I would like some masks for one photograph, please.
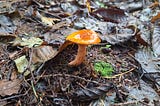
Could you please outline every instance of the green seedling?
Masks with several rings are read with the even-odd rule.
[[[103,7],[105,7],[105,4],[101,2],[98,1],[98,0],[95,2],[98,6]]]
[[[104,47],[109,48],[112,46],[108,44]]]
[[[109,63],[102,61],[98,62],[97,61],[94,65],[94,68],[96,72],[98,72],[103,76],[111,76],[114,71],[113,66]]]
[[[107,44],[105,47],[101,47],[100,50],[102,53],[107,53],[111,52],[111,47],[110,49],[111,45]]]
[[[110,49],[111,45],[107,44],[105,47],[101,47],[101,49],[107,48],[105,49]]]

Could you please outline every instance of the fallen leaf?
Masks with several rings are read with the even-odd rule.
[[[36,10],[38,9],[36,9],[31,6],[30,6],[26,12],[26,16],[33,17],[38,20],[38,22],[39,22],[42,24],[46,26],[51,27],[55,24],[55,21],[60,21],[60,19],[56,18],[48,17],[41,15],[42,14],[38,11]],[[42,21],[40,22],[39,19],[40,20]]]
[[[26,46],[30,48],[39,46],[40,45],[43,43],[43,40],[39,39],[41,38],[32,37],[28,39],[24,38],[22,38],[22,41],[20,43],[21,46]]]
[[[100,85],[99,87],[85,88],[86,87],[77,89],[73,90],[75,91],[70,92],[70,94],[71,98],[75,101],[87,101],[95,99],[99,99],[98,98],[103,95],[110,90],[113,89],[113,85],[111,84],[107,84],[105,85]]]
[[[15,32],[17,28],[10,19],[10,18],[7,17],[3,15],[0,15],[0,42],[8,42],[12,40],[16,37]]]
[[[0,14],[3,14],[8,13],[9,14],[15,12],[16,10],[17,5],[13,5],[17,3],[15,2],[19,1],[17,0],[10,1],[2,0],[0,2]]]
[[[141,88],[142,89],[139,89],[136,87],[131,86],[129,87],[126,86],[126,88],[129,92],[129,96],[125,99],[129,100],[136,99],[138,101],[145,101],[143,100],[148,99],[148,101],[147,105],[149,106],[153,106],[156,104],[153,104],[157,101],[159,101],[159,96],[156,92],[155,90],[142,80],[139,81]],[[140,106],[139,104],[138,106]]]
[[[135,59],[140,63],[142,67],[145,71],[147,73],[154,73],[159,72],[160,67],[158,66],[159,62],[160,61],[154,61],[155,59],[155,57],[153,53],[149,47],[142,47],[144,48],[139,48],[135,54]]]
[[[159,19],[156,23],[155,21],[154,28],[152,38],[152,45],[153,51],[156,57],[159,57],[160,55],[160,23],[159,25],[160,20]]]
[[[20,81],[21,83],[20,79],[14,79],[10,81],[5,79],[1,80],[0,81],[0,95],[3,96],[15,94],[17,94],[20,88]]]
[[[35,64],[39,63],[43,63],[49,60],[55,56],[56,56],[58,52],[57,49],[55,49],[50,46],[41,46],[39,47],[33,48],[32,63]]]
[[[42,15],[41,19],[43,24],[47,26],[51,27],[55,24],[54,21],[60,21],[60,20],[55,18],[43,17]]]
[[[138,33],[137,33],[135,37],[138,43],[144,46],[147,46],[148,44],[142,37],[140,32]]]
[[[7,35],[14,34],[17,28],[13,23],[10,18],[7,17],[3,15],[0,15],[0,35],[5,35],[6,34]]]
[[[103,20],[117,23],[122,22],[127,20],[127,17],[125,13],[122,9],[116,8],[107,8],[109,9],[104,8],[100,8],[96,10],[92,13],[92,14],[97,17],[100,18],[105,19]]]
[[[24,76],[26,76],[30,74],[30,72],[28,69],[27,71],[28,63],[29,63],[28,60],[27,60],[25,55],[23,56],[22,56],[18,58],[15,60],[14,61],[18,70],[19,73],[24,73]],[[33,65],[31,65],[31,71],[32,71],[35,69]]]
[[[110,43],[111,44],[115,44],[122,43],[128,40],[136,34],[137,30],[136,26],[131,25],[131,26],[126,27],[120,26],[112,26],[114,29],[111,30],[114,31],[109,33],[111,34],[105,34],[105,36],[101,36],[102,41],[106,41]]]
[[[160,19],[160,13],[156,14],[158,15],[152,17],[151,22],[153,23],[159,19]]]

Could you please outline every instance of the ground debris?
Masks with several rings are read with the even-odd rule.
[[[159,19],[159,3],[155,2],[153,5],[151,1],[145,1],[130,0],[126,1],[122,0],[54,0],[2,0],[0,3],[0,80],[0,105],[14,105],[18,106],[22,105],[55,106],[97,106],[101,105],[106,106],[127,105],[151,105],[160,104],[159,90],[160,86],[159,75]],[[98,44],[86,46],[87,53],[84,61],[79,66],[71,67],[67,64],[75,58],[78,46],[75,44],[69,43],[66,49],[66,37],[74,32],[83,29],[90,29],[97,32],[100,36],[102,42]],[[24,74],[28,72],[27,76]]]

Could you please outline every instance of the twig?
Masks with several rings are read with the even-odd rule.
[[[98,85],[102,85],[101,83],[100,83],[96,81],[89,80],[78,76],[66,74],[49,74],[51,75],[47,75],[39,76],[35,77],[36,79],[48,77],[58,77],[56,76],[61,77],[65,77],[63,76],[68,77],[70,77],[82,80],[87,82],[91,82],[97,84]],[[32,79],[28,79],[27,81],[28,81]],[[102,84],[104,85],[108,85],[106,84]]]
[[[33,82],[34,81],[31,81],[32,89],[34,93],[34,94],[36,97],[37,99],[38,97],[38,96],[35,89]]]
[[[134,101],[132,101],[121,103],[112,104],[109,106],[122,106],[132,104],[137,104],[138,102],[145,105],[146,106],[151,106],[141,101],[137,100]]]
[[[32,72],[31,65],[33,54],[33,49],[31,48],[30,52],[29,50],[30,56],[30,58],[28,63],[27,68],[30,72],[33,80],[35,83],[35,79],[34,76]]]
[[[123,73],[118,74],[110,77],[108,76],[103,77],[106,78],[110,79],[118,77],[128,73],[133,71],[137,68],[134,68],[130,69],[130,70]]]

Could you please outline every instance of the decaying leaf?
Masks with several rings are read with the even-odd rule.
[[[42,15],[41,19],[43,24],[47,26],[51,27],[55,24],[54,21],[61,21],[58,19],[46,17],[43,17]]]
[[[139,63],[140,63],[142,67],[146,72],[147,73],[154,73],[159,72],[160,67],[157,65],[160,64],[159,62],[154,59],[156,59],[154,55],[153,54],[153,53],[149,47],[144,47],[139,49],[138,49],[136,53],[135,52],[135,57]]]
[[[149,44],[144,40],[145,39],[141,37],[143,37],[141,33],[139,33],[141,32],[137,33],[135,37],[137,42],[140,44],[144,46],[147,46]],[[147,38],[146,36],[145,38]]]
[[[15,32],[17,28],[10,19],[10,18],[7,17],[3,15],[0,15],[0,41],[3,42],[7,42],[12,40],[16,37]]]
[[[137,28],[136,27],[131,25],[132,26],[125,27],[125,28],[121,26],[122,27],[118,26],[113,26],[114,29],[113,30],[112,28],[113,32],[110,32],[109,34],[105,34],[107,35],[101,37],[102,40],[105,41],[109,42],[111,44],[116,44],[124,42],[128,40],[136,34],[137,30]]]
[[[160,20],[157,20],[154,25],[154,29],[152,37],[152,46],[154,54],[158,57],[160,56],[160,22],[159,24]]]
[[[155,23],[155,20],[156,22],[159,18],[160,20],[160,14],[159,12],[156,16],[152,17],[151,22],[154,23]]]
[[[58,52],[56,48],[55,49],[50,46],[41,46],[39,47],[33,48],[32,63],[35,64],[39,63],[43,63],[49,60],[55,56],[56,56]]]
[[[19,79],[17,79],[17,75],[15,71],[14,71],[11,76],[11,80],[7,80],[7,79],[0,80],[0,95],[3,96],[10,95],[18,93],[18,92],[20,88],[21,83],[20,85],[21,80]]]
[[[68,2],[69,3],[61,3],[61,7],[63,11],[67,12],[68,14],[72,14],[76,12],[79,8],[75,5]]]
[[[22,56],[18,58],[15,60],[14,61],[18,70],[19,73],[24,73],[24,76],[26,76],[30,74],[30,71],[27,69],[29,61],[28,63],[28,59],[27,61],[25,54],[24,56]],[[34,69],[34,67],[32,64],[31,66],[31,71],[35,70]]]
[[[100,33],[104,34],[108,33],[108,29],[111,29],[109,28],[115,24],[113,24],[109,23],[100,21],[94,18],[93,19],[89,18],[81,17],[83,18],[78,18],[74,23],[74,27],[78,29],[86,28],[87,29],[93,29],[91,30],[102,32]]]
[[[0,81],[0,95],[3,96],[10,95],[18,93],[18,92],[20,88],[20,80],[18,79],[16,79],[9,81],[5,79],[1,80]]]
[[[44,41],[45,41],[50,44],[54,44],[59,45],[63,44],[65,42],[66,36],[75,31],[77,31],[75,29],[71,28],[58,28],[61,27],[61,23],[60,25],[61,22],[56,24],[51,28],[54,28],[50,30],[52,31],[57,30],[53,33],[54,32],[49,32],[49,31],[41,35],[44,37]]]
[[[99,9],[94,11],[92,14],[98,16],[96,17],[102,18],[106,21],[115,22],[115,23],[124,22],[127,20],[127,17],[124,11],[120,9],[116,8],[107,8],[109,9],[103,8],[99,8]]]
[[[40,24],[41,23],[46,26],[51,27],[56,23],[53,22],[57,21],[60,21],[60,19],[56,18],[48,17],[41,15],[42,14],[38,11],[37,10],[37,9],[32,8],[34,7],[29,7],[26,13],[26,16],[33,17],[38,20],[38,23],[40,19],[41,20]]]
[[[154,89],[149,86],[149,85],[142,80],[140,80],[140,83],[141,89],[139,89],[135,87],[126,87],[126,88],[129,92],[129,96],[127,98],[128,101],[132,101],[130,100],[135,99],[138,101],[145,101],[146,98],[148,102],[147,103],[148,106],[154,106],[155,104],[154,103],[158,101],[159,101],[159,96],[155,91]],[[138,106],[141,104],[142,103],[138,103]]]
[[[20,43],[21,46],[26,46],[30,48],[39,46],[40,45],[43,43],[43,40],[39,39],[41,38],[32,37],[28,39],[24,38],[22,38],[22,41]]]
[[[1,0],[0,3],[0,14],[5,13],[11,13],[15,12],[16,8],[16,4],[15,6],[14,3],[15,5],[18,0],[9,1],[3,0]]]
[[[10,79],[11,80],[5,79],[0,80],[0,96],[4,97],[2,96],[9,96],[13,94],[17,94],[20,88],[21,84],[21,79],[19,79],[18,80],[17,75],[15,71],[13,71]],[[8,104],[6,103],[8,102],[3,100],[2,102],[2,98],[0,100],[0,105],[3,106],[7,106],[4,104]]]
[[[10,18],[7,17],[3,15],[0,15],[0,35],[7,35],[14,34],[17,27],[16,27],[10,19]]]
[[[90,100],[97,99],[101,96],[105,95],[106,93],[107,92],[114,87],[113,86],[112,84],[107,84],[109,85],[104,85],[97,87],[93,87],[89,89],[90,88],[82,88],[75,90],[71,93],[71,98],[76,101],[86,101]]]

